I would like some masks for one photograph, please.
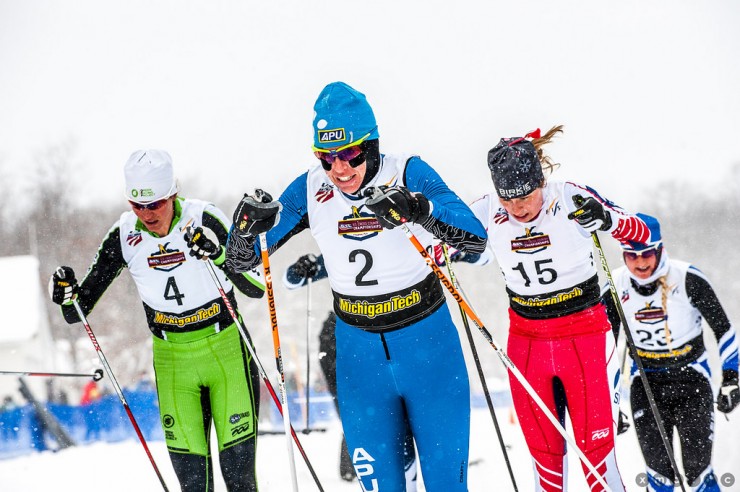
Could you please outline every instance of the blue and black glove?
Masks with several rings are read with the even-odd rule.
[[[245,194],[235,209],[233,216],[233,224],[226,247],[226,269],[236,273],[242,273],[250,270],[259,263],[259,259],[254,249],[255,240],[258,235],[268,231],[279,222],[279,215],[282,208],[281,202],[273,201],[270,195],[257,188],[252,196]]]
[[[254,237],[269,230],[279,222],[279,216],[282,206],[280,202],[274,201],[270,195],[262,190],[256,189],[254,195],[249,195],[245,194],[235,209],[233,217],[233,231],[240,236],[245,237],[249,236]]]
[[[427,219],[431,213],[431,205],[427,198],[421,193],[414,193],[402,186],[382,186],[369,188],[363,193],[367,198],[366,205],[376,216],[383,227],[391,229],[408,222],[420,223]]]
[[[307,254],[298,258],[296,262],[288,267],[290,273],[298,277],[305,279],[313,278],[318,273],[319,267],[319,263],[317,257],[313,254]]]

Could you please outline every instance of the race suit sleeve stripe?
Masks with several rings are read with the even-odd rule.
[[[620,216],[618,219],[618,224],[616,229],[612,233],[613,237],[621,241],[646,242],[649,238],[649,230],[644,222],[639,218],[635,216]]]
[[[227,277],[237,289],[249,297],[254,298],[259,298],[263,296],[264,292],[264,287],[249,276],[248,273],[236,273],[224,268],[222,262],[220,266],[223,270]],[[227,226],[216,214],[215,210],[209,210],[212,206],[207,206],[203,213],[202,220],[203,226],[212,230],[216,235],[220,244],[225,245],[228,238],[228,230]]]
[[[409,189],[414,192],[421,192],[432,204],[432,216],[421,225],[427,230],[445,243],[467,253],[481,254],[485,250],[487,235],[483,226],[470,209],[456,194],[452,192],[435,170],[424,161],[417,157],[412,157],[406,167],[404,181]]]
[[[720,353],[720,358],[723,370],[730,369],[738,372],[738,345],[736,332],[719,301],[714,290],[706,277],[699,270],[692,266],[686,274],[686,291],[692,305],[698,309],[713,331],[718,342]]]
[[[84,314],[89,314],[107,289],[126,265],[124,261],[120,244],[120,230],[117,223],[108,232],[98,249],[95,259],[81,283],[78,294],[78,302]],[[73,305],[62,305],[62,313],[67,323],[75,323],[81,321]]]

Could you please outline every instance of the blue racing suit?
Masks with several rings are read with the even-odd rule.
[[[446,305],[442,285],[401,228],[384,229],[374,214],[366,208],[362,190],[352,195],[340,192],[319,165],[296,178],[278,198],[283,207],[278,224],[265,235],[271,253],[296,233],[309,228],[322,253],[334,297],[336,324],[338,402],[346,439],[357,474],[365,491],[401,492],[405,490],[403,447],[406,415],[413,433],[426,488],[429,492],[466,491],[470,421],[470,398],[468,377],[458,334]],[[365,186],[399,185],[424,195],[431,203],[431,214],[420,223],[409,223],[409,228],[426,248],[441,240],[462,251],[482,254],[486,244],[486,231],[468,207],[427,163],[415,156],[383,155],[378,172]],[[258,245],[248,248],[235,244],[244,239],[232,234],[227,251],[227,264],[247,268],[260,262]]]

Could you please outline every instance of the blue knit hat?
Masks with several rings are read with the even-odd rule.
[[[658,248],[663,245],[659,221],[656,218],[646,214],[638,213],[635,215],[646,223],[650,232],[649,239],[644,243],[636,242],[632,241],[624,242],[620,244],[623,251],[636,252],[654,248]]]
[[[321,149],[331,149],[348,145],[359,140],[368,140],[377,139],[379,135],[374,114],[364,95],[343,82],[334,82],[327,85],[319,95],[314,106],[315,116],[313,121],[314,137],[314,147]]]

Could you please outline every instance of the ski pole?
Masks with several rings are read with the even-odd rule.
[[[461,316],[473,357],[486,400],[494,425],[500,445],[515,492],[519,492],[511,465],[495,411],[494,407],[478,355],[466,313],[459,305]],[[453,284],[460,292],[463,297],[466,297],[460,285],[452,268],[447,246],[444,242],[442,248],[450,279]]]
[[[282,414],[286,437],[290,432],[292,427],[290,421],[284,370],[281,352],[273,286],[267,244],[266,233],[259,233],[259,242],[264,273],[269,312],[272,329],[276,366],[279,374],[278,386],[280,391],[283,408]],[[294,491],[298,491],[297,479],[293,451],[292,440],[286,439],[290,463],[291,475]]]
[[[310,421],[309,417],[310,407],[310,354],[309,350],[310,346],[310,329],[311,307],[311,278],[307,277],[307,297],[306,301],[307,305],[306,328],[306,375],[305,398],[305,406],[306,408],[304,433],[310,433]]]
[[[165,492],[169,492],[162,475],[159,470],[142,433],[127,402],[110,366],[77,300],[75,298],[72,302],[83,325],[112,384],[146,453],[153,468]]]
[[[619,403],[617,406],[618,415],[617,416],[617,427],[622,419],[620,414],[624,413],[621,410],[621,397],[623,388],[629,383],[629,379],[630,375],[628,373],[629,370],[627,366],[628,362],[627,359],[627,355],[629,351],[629,348],[626,343],[624,349],[620,363],[619,370],[619,377],[620,379],[618,389],[620,396]],[[615,341],[615,349],[618,350],[618,340],[619,342],[618,335]]]
[[[666,432],[650,386],[646,376],[642,362],[639,356],[623,309],[602,247],[596,232],[592,232],[591,235],[594,245],[599,254],[602,267],[608,280],[610,291],[624,329],[628,348],[630,352],[630,356],[637,366],[640,377],[664,446],[668,454],[668,457],[675,476],[678,480],[682,491],[686,492],[682,477],[679,473],[671,445]],[[574,197],[575,204],[579,206],[583,202],[583,198],[579,194]]]
[[[256,364],[261,377],[272,398],[280,414],[283,415],[283,407],[252,345],[241,322],[239,317],[228,298],[215,272],[212,261],[208,260],[206,263],[207,268],[224,302],[242,337],[249,352]],[[320,492],[324,492],[321,484],[302,445],[297,435],[291,424],[290,433],[310,472]]]
[[[103,379],[103,369],[96,369],[93,374],[79,373],[69,373],[47,372],[33,372],[11,371],[0,371],[0,375],[34,376],[45,377],[81,377],[85,378],[89,377],[96,381]]]
[[[505,351],[500,347],[464,298],[446,276],[409,228],[404,221],[400,226],[408,238],[455,300],[466,313],[498,355],[503,364],[507,367],[548,419],[562,436],[573,448],[581,460],[607,492],[612,492],[604,478],[596,469],[571,436],[568,435],[565,429],[559,422],[523,375],[509,358]]]

